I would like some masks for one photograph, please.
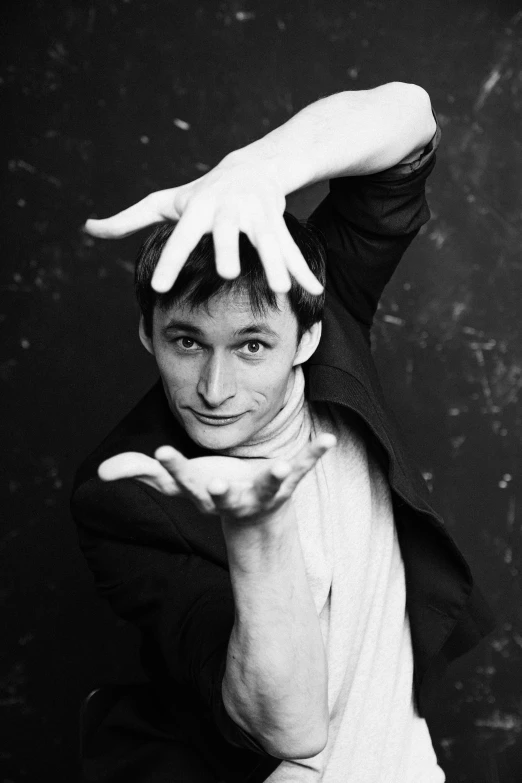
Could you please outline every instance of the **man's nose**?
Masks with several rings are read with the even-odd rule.
[[[198,383],[197,390],[200,395],[208,406],[215,408],[220,406],[236,394],[236,384],[234,371],[229,362],[227,362],[225,357],[214,355],[209,357],[202,372]]]

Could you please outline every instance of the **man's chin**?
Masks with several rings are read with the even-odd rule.
[[[211,425],[192,424],[185,427],[187,433],[193,442],[202,448],[209,450],[218,452],[230,449],[243,444],[248,440],[249,434],[240,431],[234,424],[223,426],[215,427]]]

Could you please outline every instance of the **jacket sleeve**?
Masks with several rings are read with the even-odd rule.
[[[152,676],[174,687],[178,684],[192,689],[226,741],[233,746],[269,756],[256,740],[238,726],[227,713],[222,700],[221,687],[226,665],[227,647],[234,620],[234,603],[229,573],[223,567],[192,552],[162,505],[160,494],[135,480],[123,480],[106,484],[95,477],[80,485],[73,495],[71,506],[77,528],[80,547],[94,576],[97,592],[109,602],[115,614],[138,627],[148,659],[154,661]]]
[[[430,214],[425,195],[425,183],[435,164],[435,151],[440,143],[441,131],[435,114],[437,129],[432,139],[416,160],[371,175],[335,178],[329,181],[329,193],[308,219],[322,234],[327,244],[327,291],[338,297],[352,314],[367,327],[371,326],[381,294],[406,250],[423,224],[429,220]]]

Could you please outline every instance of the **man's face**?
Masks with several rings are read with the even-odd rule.
[[[145,336],[142,323],[140,330],[142,342],[155,357],[172,412],[194,442],[207,449],[219,451],[246,443],[279,412],[291,390],[293,367],[309,358],[315,349],[320,335],[320,324],[315,325],[297,345],[297,321],[289,306],[286,296],[281,296],[281,310],[268,309],[262,316],[253,313],[247,293],[229,292],[213,297],[207,304],[192,308],[183,301],[173,304],[167,311],[155,307],[152,340]]]

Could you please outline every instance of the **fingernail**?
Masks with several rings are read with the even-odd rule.
[[[158,293],[165,293],[170,289],[171,285],[168,284],[167,281],[159,279],[160,280],[155,280],[154,277],[151,281],[151,287]]]
[[[285,478],[290,472],[291,468],[288,464],[284,463],[278,463],[272,467],[272,473],[275,478],[280,479]]]
[[[154,455],[156,459],[167,459],[171,458],[174,454],[174,449],[170,446],[166,445],[158,448],[155,452]]]
[[[236,279],[240,275],[240,270],[220,270],[218,273],[221,278],[228,280]]]
[[[213,482],[209,485],[208,490],[211,495],[222,495],[226,493],[228,489],[228,484],[222,480],[218,480],[214,479]]]
[[[276,293],[289,293],[291,286],[291,281],[280,280],[276,281],[272,284],[272,290]]]

